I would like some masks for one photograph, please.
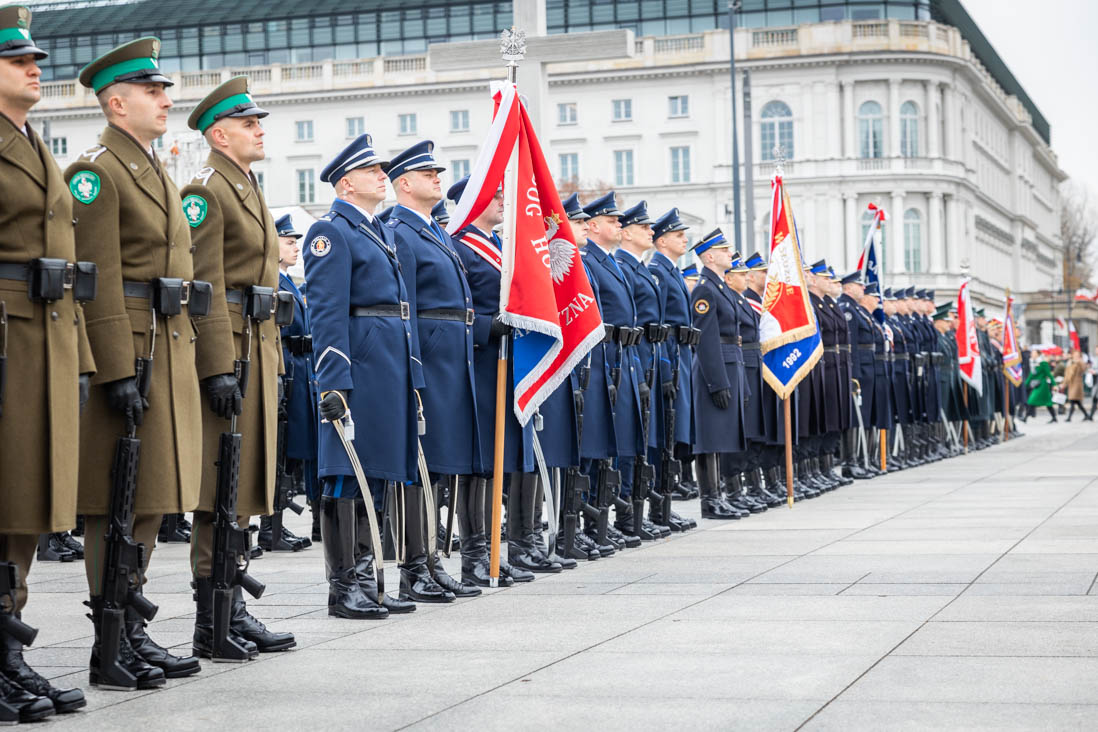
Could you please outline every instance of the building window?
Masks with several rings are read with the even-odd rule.
[[[314,124],[312,120],[308,120],[304,121],[296,121],[296,131],[295,140],[298,142],[312,142],[314,139]]]
[[[264,172],[260,171],[256,171],[255,174],[257,185],[261,193],[266,194],[265,187],[265,176]]]
[[[687,146],[670,147],[671,159],[671,183],[687,183],[691,182],[691,171],[690,148]]]
[[[616,99],[612,101],[612,120],[616,122],[632,120],[632,99]]]
[[[559,155],[559,161],[560,179],[562,182],[567,181],[578,181],[578,153],[566,153]]]
[[[881,158],[883,154],[883,115],[881,106],[875,101],[866,101],[860,107],[858,113],[858,125],[860,158]]]
[[[917,105],[911,101],[907,101],[901,106],[900,113],[901,147],[901,156],[913,158],[919,156],[919,111]]]
[[[315,198],[315,173],[313,169],[300,169],[296,171],[298,188],[297,203],[302,204],[313,203]]]
[[[364,117],[352,117],[350,118],[346,118],[346,139],[354,139],[364,134]]]
[[[417,132],[417,121],[415,113],[399,114],[399,135],[415,135]]]
[[[684,118],[689,116],[689,97],[685,95],[668,96],[669,106],[669,118]]]
[[[459,180],[469,175],[470,167],[470,161],[467,159],[459,159],[451,161],[450,167],[455,181]]]
[[[878,273],[885,273],[886,241],[885,236],[887,227],[883,226],[879,232],[880,237],[876,247],[876,254],[878,262]],[[863,214],[861,220],[861,242],[864,243],[869,233],[875,219],[875,211],[866,210]]]
[[[761,160],[765,162],[776,160],[775,147],[780,146],[786,159],[794,158],[793,137],[793,121],[791,109],[784,103],[780,101],[771,101],[763,107],[761,114]]]
[[[574,103],[560,103],[557,105],[558,111],[558,125],[573,125],[577,124],[577,105]]]
[[[154,140],[152,143],[152,147],[156,150],[164,150],[164,136],[162,135]]]
[[[454,110],[450,112],[450,132],[469,132],[469,114],[468,110]]]
[[[909,209],[905,212],[903,221],[904,233],[904,255],[905,269],[910,272],[922,272],[922,266],[921,213],[915,209]]]
[[[615,173],[615,186],[630,186],[634,185],[634,156],[632,150],[618,150],[614,151]]]
[[[67,155],[67,137],[54,137],[50,139],[50,145],[51,151],[54,156],[63,156]]]

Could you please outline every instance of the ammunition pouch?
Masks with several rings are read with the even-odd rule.
[[[286,291],[278,291],[276,294],[276,299],[274,316],[276,325],[281,328],[292,324],[294,316],[294,300],[292,294]]]

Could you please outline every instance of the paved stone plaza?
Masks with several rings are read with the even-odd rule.
[[[208,729],[212,727],[346,729],[685,729],[1094,728],[1098,707],[1098,431],[1092,423],[1047,425],[1042,415],[1023,426],[1026,438],[980,452],[851,486],[816,499],[733,523],[704,522],[701,529],[524,585],[378,622],[328,618],[322,550],[318,545],[299,554],[268,554],[251,567],[268,588],[262,600],[249,603],[254,613],[274,628],[296,632],[299,649],[240,666],[204,664],[203,673],[157,691],[131,694],[88,690],[88,709],[47,723],[68,728]],[[26,619],[42,629],[26,659],[48,677],[86,688],[91,626],[80,603],[86,591],[81,564],[37,564]],[[148,593],[161,607],[151,632],[159,642],[189,649],[192,615],[186,545],[160,546]],[[294,529],[305,533],[305,520],[294,517]],[[398,574],[391,564],[387,579],[395,586]]]

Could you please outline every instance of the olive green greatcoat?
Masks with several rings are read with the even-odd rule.
[[[158,277],[194,279],[190,231],[180,207],[178,190],[159,162],[155,162],[133,137],[111,125],[100,134],[100,144],[84,152],[65,172],[68,180],[81,171],[91,171],[99,177],[101,190],[89,204],[73,201],[78,258],[97,262],[99,273],[98,298],[86,306],[88,336],[98,367],[82,422],[79,511],[90,516],[109,512],[110,474],[117,438],[125,432],[124,418],[107,404],[103,384],[135,375],[135,357],[148,355],[151,318],[149,300],[123,296],[122,281],[149,282]],[[198,502],[201,452],[201,405],[195,367],[196,330],[185,312],[169,318],[158,316],[148,408],[137,432],[141,445],[135,513],[175,513],[193,510]]]
[[[278,288],[278,240],[275,225],[255,180],[227,157],[213,150],[205,166],[181,192],[185,202],[191,196],[199,196],[205,204],[204,217],[201,207],[190,206],[197,278],[212,282],[213,294],[210,316],[202,322],[197,351],[198,379],[234,372],[234,360],[243,356],[248,344],[243,328],[242,305],[226,302],[225,290],[243,290],[252,285]],[[279,332],[272,317],[252,329],[250,349],[250,377],[236,429],[242,436],[237,512],[240,516],[272,513],[276,448],[278,375],[282,372]],[[203,417],[202,489],[199,510],[214,510],[220,434],[229,430],[230,422],[217,416],[204,404]]]
[[[81,310],[68,293],[62,300],[47,304],[30,302],[26,281],[0,279],[0,298],[7,313],[7,376],[0,427],[0,534],[34,534],[65,530],[75,526],[78,468],[78,375],[95,371]],[[38,134],[28,127],[33,142],[0,114],[0,262],[21,264],[41,256],[75,261],[71,197],[61,173]]]

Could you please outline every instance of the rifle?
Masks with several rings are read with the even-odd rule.
[[[563,547],[561,554],[566,557],[587,559],[587,554],[575,552],[575,542],[582,499],[590,490],[590,478],[581,471],[577,464],[568,468],[565,474],[560,502],[562,514],[561,527],[562,536],[559,543]],[[582,437],[584,400],[583,393],[589,380],[590,368],[589,361],[579,368],[577,387],[572,392],[576,423],[576,433],[577,447],[582,450]]]
[[[671,380],[671,388],[665,399],[664,416],[665,439],[661,451],[660,483],[652,498],[659,501],[661,518],[669,523],[672,512],[672,496],[682,477],[682,464],[675,456],[675,432],[677,412],[675,406],[677,399],[681,361],[677,353],[672,367]],[[693,340],[693,329],[688,326],[677,326],[679,348],[690,347]]]
[[[120,663],[121,637],[124,632],[126,608],[131,606],[145,621],[151,621],[159,609],[140,592],[146,558],[144,545],[133,540],[132,533],[141,441],[136,436],[136,425],[132,417],[127,417],[125,435],[118,438],[111,471],[112,481],[107,529],[104,539],[104,561],[101,590],[102,610],[100,625],[100,688],[127,690],[136,687],[136,677]],[[148,356],[135,358],[135,380],[138,391],[143,400],[147,400],[150,392],[158,313],[154,304],[151,313]]]
[[[297,515],[301,515],[304,509],[293,500],[295,485],[293,476],[287,467],[287,438],[288,420],[287,403],[293,380],[291,376],[284,380],[283,396],[278,409],[276,439],[275,483],[273,509],[270,519],[271,536],[269,550],[274,551],[299,551],[306,547],[301,543],[288,543],[283,537],[283,511],[287,509],[292,510]]]
[[[644,375],[648,391],[648,396],[641,396],[641,424],[642,448],[634,467],[634,483],[632,493],[633,523],[633,534],[643,539],[652,539],[657,537],[644,527],[644,503],[651,493],[652,499],[662,501],[662,497],[655,492],[655,467],[648,462],[647,453],[651,414],[651,401],[658,374],[660,344],[665,342],[670,332],[670,326],[657,323],[651,323],[644,326],[644,333],[651,346],[651,356],[650,363]],[[668,514],[662,518],[666,522]]]
[[[239,586],[258,600],[266,587],[246,572],[250,561],[250,531],[238,525],[236,516],[242,435],[237,430],[237,414],[231,417],[229,431],[220,434],[213,528],[214,542],[211,578],[213,589],[213,638],[211,658],[216,662],[243,662],[252,658],[247,650],[229,636],[234,590]],[[245,397],[250,375],[250,356],[253,323],[269,320],[275,309],[276,301],[274,288],[252,286],[246,290],[243,309],[245,345],[243,357],[234,361],[234,373],[239,384],[242,401]]]

